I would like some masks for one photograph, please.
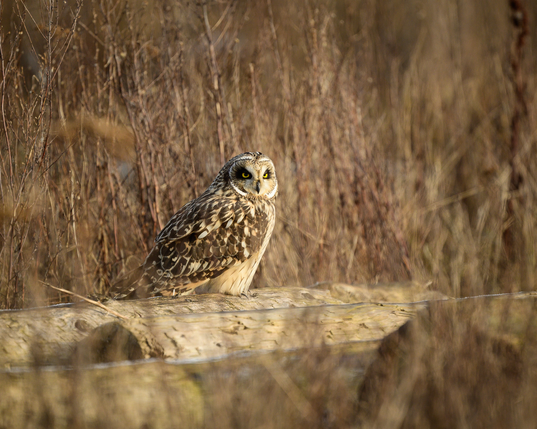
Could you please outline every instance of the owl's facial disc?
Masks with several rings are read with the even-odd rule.
[[[275,188],[276,184],[273,170],[269,164],[265,163],[257,164],[246,165],[236,170],[234,182],[237,184],[239,189],[246,194],[249,194],[255,196],[265,196],[269,198],[273,197],[275,193]]]

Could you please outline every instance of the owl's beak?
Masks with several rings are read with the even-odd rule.
[[[258,194],[259,194],[261,186],[260,183],[260,181],[256,181],[255,188]]]

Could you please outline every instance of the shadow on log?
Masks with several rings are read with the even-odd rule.
[[[74,351],[73,362],[82,365],[110,362],[117,362],[125,360],[137,360],[145,358],[139,341],[134,334],[117,322],[109,322],[98,327],[87,337],[77,344]],[[157,358],[162,356],[153,356]]]

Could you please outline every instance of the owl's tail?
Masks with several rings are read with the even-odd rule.
[[[139,293],[140,289],[146,289],[140,286],[147,284],[144,277],[144,270],[142,266],[139,267],[131,271],[124,276],[120,278],[114,283],[112,285],[109,290],[109,294],[110,298],[118,300],[140,298]]]

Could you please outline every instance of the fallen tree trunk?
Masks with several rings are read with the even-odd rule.
[[[266,412],[274,420],[274,409],[287,419],[291,415],[314,422],[321,417],[297,385],[297,378],[328,377],[321,385],[344,383],[346,392],[355,391],[365,368],[373,357],[381,339],[411,318],[424,304],[352,303],[357,294],[367,293],[368,287],[322,284],[319,288],[284,288],[259,290],[256,297],[248,299],[219,295],[206,295],[133,301],[112,301],[105,303],[110,310],[126,317],[119,318],[101,308],[84,303],[26,310],[0,312],[0,383],[2,390],[0,405],[0,426],[9,428],[48,426],[61,427],[203,427],[214,417],[214,426],[221,426],[223,417],[236,407],[233,397],[246,395],[249,412],[263,417]],[[393,285],[393,292],[410,289],[416,286],[410,283]],[[124,360],[143,359],[157,356],[166,360],[140,360],[132,364]],[[270,405],[257,399],[266,394],[270,395]],[[124,361],[118,364],[92,365],[96,362]],[[206,409],[215,410],[213,417],[206,415]],[[317,363],[324,369],[318,372]]]
[[[432,294],[418,284],[354,286],[322,283],[315,288],[260,289],[256,298],[246,299],[216,295],[106,303],[112,310],[125,315],[127,319],[117,318],[96,307],[84,304],[18,311],[0,312],[1,360],[4,369],[0,371],[0,427],[105,427],[109,428],[182,427],[236,427],[236,423],[270,421],[272,427],[284,427],[292,421],[305,422],[312,427],[320,421],[356,423],[375,422],[379,416],[400,416],[379,408],[384,403],[397,408],[388,399],[399,394],[402,386],[418,392],[423,403],[440,402],[417,371],[431,360],[432,375],[437,374],[436,361],[456,365],[465,365],[473,359],[459,359],[459,355],[483,347],[470,373],[496,374],[489,384],[498,383],[513,372],[515,384],[521,380],[522,344],[529,351],[527,344],[535,325],[535,294],[518,294],[427,303],[422,301]],[[498,375],[485,365],[489,361],[501,363]],[[413,367],[408,353],[418,353],[419,366]],[[351,303],[358,298],[364,301],[372,298],[393,302]],[[397,304],[406,297],[418,302]],[[418,377],[410,385],[404,377]],[[420,326],[419,336],[407,334],[416,330]],[[143,359],[153,355],[164,359]],[[124,360],[118,363],[91,364]],[[130,363],[124,359],[142,359]],[[488,384],[485,390],[494,391]]]
[[[324,290],[313,288],[283,288],[258,290],[257,296],[249,299],[220,295],[197,295],[172,299],[165,298],[127,301],[108,301],[105,306],[126,317],[121,319],[96,306],[85,303],[19,311],[0,312],[0,366],[51,365],[78,363],[85,364],[156,357],[186,361],[212,359],[238,352],[289,350],[322,344],[331,345],[358,341],[379,340],[406,322],[423,304],[385,304],[373,303],[349,304],[354,299],[341,300],[341,289],[352,290],[357,287],[336,284],[331,288],[323,284]],[[331,296],[331,291],[338,291],[338,299]]]

